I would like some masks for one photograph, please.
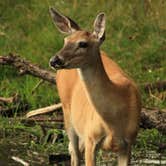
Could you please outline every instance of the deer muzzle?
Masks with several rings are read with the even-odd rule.
[[[57,56],[54,56],[51,58],[49,63],[51,67],[56,68],[54,69],[59,69],[64,68],[65,62],[64,64],[63,58],[62,60],[59,56],[55,55]]]

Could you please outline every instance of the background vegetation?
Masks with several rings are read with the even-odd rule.
[[[99,0],[58,0],[60,1],[52,0],[0,0],[0,55],[6,55],[10,52],[15,53],[31,61],[32,62],[49,69],[48,63],[51,56],[59,50],[63,44],[63,35],[59,33],[54,26],[49,14],[48,10],[50,6],[53,6],[66,15],[77,21],[78,24],[85,29],[92,31],[93,22],[97,14],[102,11],[106,13],[107,18],[106,27],[106,40],[102,46],[102,49],[107,52],[110,57],[116,61],[140,86],[143,102],[143,106],[165,108],[166,106],[166,93],[164,92],[160,93],[156,91],[154,93],[146,94],[144,92],[141,88],[141,84],[148,82],[154,82],[166,79],[166,0],[111,0],[107,1]],[[22,95],[21,97],[27,100],[31,109],[47,106],[59,101],[58,95],[54,86],[47,83],[42,84],[36,92],[32,95],[32,90],[38,82],[39,80],[30,76],[20,76],[10,67],[5,66],[0,66],[0,95],[5,97],[10,96],[16,92]],[[149,139],[148,135],[153,135],[153,139],[159,138],[160,134],[154,130],[149,133],[147,131],[142,133],[139,138],[142,147],[148,146],[145,142],[146,138]],[[7,118],[1,118],[0,125],[2,129],[9,125]],[[15,122],[13,126],[18,126],[19,122]],[[165,139],[163,136],[161,140]]]

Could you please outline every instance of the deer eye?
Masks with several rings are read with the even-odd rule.
[[[83,41],[79,42],[79,47],[82,48],[87,48],[88,47],[88,43],[86,42]]]

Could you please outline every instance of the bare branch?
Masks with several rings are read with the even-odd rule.
[[[22,113],[25,111],[27,111],[29,107],[29,105],[24,103],[25,104],[18,104],[20,105],[17,104],[14,106],[8,108],[0,107],[0,115],[2,116],[9,117],[13,117],[16,113],[17,111],[17,114]]]
[[[10,103],[14,103],[18,102],[20,97],[18,96],[20,95],[16,94],[11,97],[6,97],[8,98],[4,97],[0,97],[0,103],[6,103],[4,104]]]
[[[56,110],[61,108],[62,106],[62,105],[60,102],[59,104],[55,104],[50,106],[38,109],[28,112],[26,115],[27,118],[41,114],[46,114],[47,113],[54,112]]]
[[[46,129],[50,128],[63,129],[64,127],[63,119],[63,115],[61,114],[59,115],[58,115],[55,117],[42,116],[42,117],[37,116],[30,118],[17,118],[20,122],[26,126],[27,126],[31,127],[36,125],[37,124],[41,126],[43,128],[48,128]]]
[[[147,83],[143,84],[143,88],[145,91],[146,92],[157,90],[160,92],[161,91],[162,91],[166,90],[166,81],[164,80],[165,81],[160,81],[151,83]]]
[[[36,86],[32,89],[31,94],[34,94],[35,90],[38,89],[39,86],[44,83],[44,80],[42,79],[35,85]]]
[[[47,81],[51,83],[55,84],[55,73],[49,71],[45,69],[40,68],[39,66],[35,65],[24,59],[18,56],[13,54],[9,54],[8,56],[0,56],[0,64],[3,65],[10,65],[16,68],[19,72],[19,73],[24,74],[28,74],[32,75],[36,77],[38,77]]]
[[[29,166],[29,163],[26,162],[22,159],[18,157],[12,156],[12,159],[21,164],[25,166]]]
[[[159,131],[164,134],[166,134],[166,110],[160,110],[156,108],[157,109],[152,109],[142,108],[141,117],[141,122],[140,127],[144,128],[145,129],[150,129],[155,128]]]

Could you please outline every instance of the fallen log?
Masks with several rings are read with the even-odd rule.
[[[45,69],[40,68],[39,66],[35,65],[24,59],[18,56],[13,54],[9,54],[8,56],[0,56],[0,64],[3,65],[10,65],[14,67],[18,70],[20,74],[29,74],[34,76],[45,80],[51,83],[55,84],[55,73],[49,71]]]

